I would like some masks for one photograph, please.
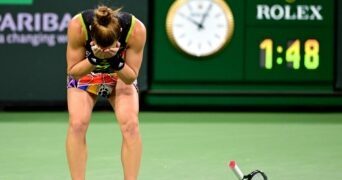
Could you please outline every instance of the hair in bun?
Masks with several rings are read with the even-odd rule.
[[[121,8],[114,10],[106,6],[102,5],[97,7],[94,11],[94,19],[92,24],[91,27],[90,33],[92,38],[99,46],[103,47],[107,47],[111,45],[120,38],[121,28],[118,17],[118,13],[120,12]]]

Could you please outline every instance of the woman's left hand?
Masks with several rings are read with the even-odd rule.
[[[105,59],[110,58],[116,55],[116,54],[119,50],[120,46],[120,42],[117,41],[115,45],[115,47],[103,48],[102,48],[95,44],[96,43],[92,41],[90,44],[91,46],[91,48],[95,56],[101,59]]]

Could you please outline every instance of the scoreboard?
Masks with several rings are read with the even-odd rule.
[[[330,0],[326,1],[318,0],[224,0],[232,13],[234,24],[234,32],[230,40],[224,48],[213,55],[204,57],[198,57],[185,54],[170,41],[166,29],[166,19],[172,6],[175,2],[184,1],[181,16],[194,21],[204,16],[215,17],[219,16],[209,10],[211,4],[220,0],[171,0],[159,1],[155,0],[153,4],[151,19],[153,23],[151,42],[151,55],[149,83],[149,89],[144,100],[148,105],[187,105],[191,106],[202,105],[307,105],[342,105],[342,100],[338,88],[338,72],[342,72],[342,67],[338,67],[337,44],[337,23],[340,18],[337,14],[338,1]],[[216,28],[220,28],[218,24]]]
[[[246,32],[246,75],[248,80],[263,81],[268,81],[307,82],[331,82],[333,78],[333,64],[334,42],[333,38],[334,34],[334,1],[311,1],[298,0],[291,3],[283,0],[275,1],[261,1],[249,0],[247,3],[247,21],[245,26]]]

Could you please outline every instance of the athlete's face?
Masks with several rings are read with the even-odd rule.
[[[116,41],[111,45],[107,47],[101,47],[96,44],[96,41],[92,41],[90,44],[93,52],[96,57],[102,58],[104,59],[109,58],[115,55],[118,51],[120,47],[120,42],[118,41]]]

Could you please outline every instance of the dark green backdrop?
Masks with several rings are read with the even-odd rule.
[[[54,25],[46,22],[43,17],[37,18],[38,17],[50,13],[57,15],[57,22],[60,22],[64,16],[72,16],[84,9],[96,7],[98,3],[116,7],[123,6],[124,10],[132,13],[136,16],[148,26],[148,15],[147,0],[137,1],[130,0],[128,1],[119,0],[105,1],[97,1],[93,0],[87,1],[65,0],[51,1],[39,0],[27,1],[19,1],[13,0],[14,4],[9,1],[0,1],[0,24],[0,33],[1,69],[3,75],[0,92],[0,102],[2,106],[20,103],[35,105],[35,103],[52,104],[56,102],[64,103],[66,99],[66,60],[65,56],[66,40],[66,28],[62,28],[61,31],[57,30],[52,31],[43,28],[44,25],[53,29]],[[31,43],[18,44],[6,39],[13,34],[22,35],[49,35],[57,39],[58,37],[60,42],[56,41],[55,45],[42,44],[34,47]],[[28,26],[41,27],[40,29],[28,29],[20,30],[20,20],[16,20],[18,16],[22,16],[24,14],[32,16],[33,20],[28,22]],[[147,89],[146,82],[147,78],[146,73],[146,62],[144,62],[139,80],[142,89]],[[8,22],[14,22],[14,25],[9,25]],[[147,53],[144,54],[146,60]]]
[[[60,30],[56,29],[49,21],[55,21],[60,24],[63,18],[70,16],[86,8],[92,8],[101,3],[115,7],[123,6],[125,11],[131,12],[144,22],[148,29],[148,40],[139,79],[139,85],[143,95],[141,99],[142,105],[187,105],[191,106],[250,105],[254,106],[265,105],[342,105],[342,101],[339,91],[342,87],[342,70],[341,27],[341,3],[337,1],[303,0],[298,0],[289,5],[318,4],[323,6],[322,14],[325,20],[318,22],[278,21],[255,21],[255,4],[286,4],[286,0],[244,0],[238,1],[226,0],[233,12],[235,23],[234,35],[231,41],[222,52],[204,59],[199,59],[184,55],[172,46],[166,35],[165,26],[165,20],[169,7],[175,0],[132,1],[115,0],[89,1],[63,0],[57,1],[31,0],[2,0],[0,4],[0,43],[1,65],[3,77],[0,92],[0,107],[23,105],[33,105],[40,104],[45,105],[66,104],[66,78],[65,41],[66,29],[62,26]],[[260,50],[258,46],[264,38],[272,38],[276,46],[283,46],[285,50],[290,39],[299,38],[301,45],[301,55],[304,55],[304,41],[313,37],[320,42],[320,66],[315,70],[306,70],[301,62],[301,70],[286,69],[286,64],[275,65],[271,70],[261,69],[259,63]],[[7,37],[13,35],[37,35],[44,36],[48,35],[58,39],[54,45],[41,44],[36,46],[28,43],[20,44],[14,43]],[[279,57],[285,59],[285,55],[278,53],[275,58]]]
[[[336,34],[338,35],[337,48],[338,55],[337,58],[338,58],[337,61],[338,61],[336,69],[337,78],[337,85],[336,85],[339,90],[342,90],[342,10],[341,12],[342,6],[342,2],[340,1],[338,1],[338,6],[336,6],[338,10],[337,9],[338,15],[338,28]]]

